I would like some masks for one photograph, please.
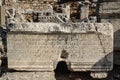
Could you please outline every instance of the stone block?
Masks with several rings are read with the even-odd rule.
[[[73,26],[69,26],[64,24],[60,24],[59,26],[52,26],[48,23],[49,24],[45,24],[43,23],[44,26],[40,26],[42,25],[42,22],[39,26],[39,28],[34,26],[27,23],[26,25],[30,25],[27,28],[24,26],[20,27],[20,25],[18,30],[17,27],[13,27],[11,28],[11,32],[8,33],[7,40],[8,54],[7,52],[8,60],[8,68],[13,69],[19,70],[34,71],[53,71],[56,67],[59,61],[64,61],[66,62],[69,69],[69,70],[74,71],[83,71],[92,70],[90,71],[99,70],[97,71],[106,70],[111,70],[112,68],[113,60],[112,56],[113,50],[113,32],[112,25],[108,23],[104,24],[99,23],[97,24],[88,24],[88,23],[83,25],[81,24],[76,24],[77,26],[73,28]],[[66,53],[67,57],[63,58],[62,59],[61,55]],[[93,27],[95,31],[94,32],[87,31],[90,30],[92,29]],[[89,28],[90,26],[85,26],[87,25],[91,25],[91,27],[89,30]],[[80,30],[85,29],[84,32]],[[35,31],[36,29],[36,33]]]
[[[100,6],[100,11],[98,12],[103,13],[105,13],[103,14],[108,13],[120,13],[120,2],[103,2],[105,3],[101,3]]]
[[[5,29],[6,29],[5,24],[6,26],[5,19],[5,6],[0,6],[0,26],[4,28]]]
[[[120,19],[101,19],[101,22],[109,22],[114,26],[113,30],[114,28],[114,50],[120,50],[120,26],[119,28],[120,22],[119,24],[120,20]]]
[[[0,80],[56,80],[55,77],[55,76],[54,72],[12,72],[14,73],[9,72],[5,74],[1,77],[0,76]]]

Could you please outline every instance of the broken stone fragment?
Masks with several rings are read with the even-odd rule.
[[[65,24],[61,23],[45,23],[47,24],[41,23],[16,23],[18,24],[13,24],[10,26],[9,27],[10,31],[18,31],[23,32],[23,31],[27,32],[31,32],[46,33],[53,33],[57,32],[68,33],[82,33],[93,32],[97,32],[103,34],[111,34],[109,35],[113,34],[112,31],[113,30],[111,26],[113,26],[109,23],[102,23],[104,24],[98,23],[93,24],[95,23],[75,23],[71,24],[63,23]],[[109,25],[108,26],[108,27],[105,26]],[[104,27],[101,27],[102,26]]]

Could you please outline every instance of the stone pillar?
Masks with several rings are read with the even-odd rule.
[[[0,27],[1,25],[4,29],[5,27],[5,6],[0,6]]]
[[[87,18],[88,18],[89,14],[89,5],[85,5],[85,4],[81,6],[80,11],[81,9],[80,18],[81,20]]]
[[[67,4],[65,9],[64,10],[65,14],[66,14],[68,19],[70,19],[70,6],[71,5]]]
[[[0,0],[0,6],[2,6],[2,0]]]

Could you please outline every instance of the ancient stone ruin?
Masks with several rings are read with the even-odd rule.
[[[85,71],[83,72],[89,71],[91,76],[94,78],[107,78],[107,72],[113,70],[113,52],[114,50],[116,55],[119,50],[119,24],[120,4],[119,0],[62,0],[1,0],[0,5],[0,23],[1,27],[0,31],[1,35],[0,39],[1,61],[1,80],[57,80],[55,76],[55,71],[60,63],[64,63],[69,71],[74,71],[72,72],[81,71]],[[119,59],[118,61],[119,56],[114,56],[117,57],[114,63],[119,64]]]

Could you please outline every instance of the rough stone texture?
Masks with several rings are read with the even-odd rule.
[[[36,15],[32,13],[41,13],[43,10],[42,14],[44,11],[48,11],[46,7],[42,10],[41,9],[42,6],[46,6],[46,4],[44,5],[43,3],[39,4],[37,4],[43,1],[41,0],[0,0],[2,1],[1,5],[2,5],[6,6],[6,10],[7,26],[11,31],[8,35],[8,45],[9,47],[8,52],[8,56],[10,56],[8,62],[9,67],[11,67],[18,70],[30,70],[32,71],[45,70],[53,71],[53,70],[59,61],[63,61],[67,62],[68,67],[71,71],[72,70],[77,67],[76,71],[87,70],[92,70],[97,71],[97,70],[101,71],[101,69],[105,71],[112,68],[112,64],[113,54],[108,53],[113,51],[112,45],[113,36],[112,29],[108,26],[111,24],[87,24],[83,23],[81,24],[69,24],[75,22],[74,20],[69,22],[70,18],[66,19],[65,17],[61,20],[68,20],[68,21],[67,25],[59,24],[55,24],[59,22],[60,18],[58,17],[58,21],[55,16],[56,16],[53,12],[52,14],[53,16],[46,17],[41,16],[41,17],[37,15],[38,17],[43,19],[43,22],[57,22],[53,24],[49,23],[44,23],[44,25],[40,23],[35,23],[38,22],[36,21],[41,22],[39,19],[35,21],[36,20],[32,20],[34,15]],[[76,76],[77,74],[73,75],[68,75],[66,79],[66,77],[64,73],[63,76],[58,77],[52,72],[32,72],[16,71],[9,73],[9,72],[1,77],[0,80],[55,80],[93,80],[92,78],[85,75],[82,75],[81,79],[77,76],[77,79]],[[88,14],[90,14],[85,17],[87,18],[93,16],[94,18],[96,14],[95,10],[97,3],[96,1],[103,2],[110,2],[108,3],[102,3],[100,9],[100,14],[97,14],[102,18],[113,18],[114,16],[119,15],[119,5],[120,3],[114,3],[119,1],[120,1],[120,0],[90,0],[91,2],[96,2],[90,4],[90,9],[85,9],[88,10],[83,12],[90,12],[82,15]],[[74,3],[73,11],[74,17],[72,18],[77,18],[78,20],[78,16],[82,16],[80,12],[80,7],[78,11],[78,8],[76,4],[75,5]],[[89,0],[84,0],[86,1],[80,1],[76,3],[79,4],[78,6],[89,5]],[[59,11],[59,9],[64,7],[64,5],[57,5]],[[72,61],[80,62],[80,64],[76,63],[74,64],[69,61]],[[53,54],[55,55],[56,60],[54,58],[52,53],[56,53],[60,55]],[[71,47],[75,45],[73,44],[77,45],[73,49],[72,51]],[[89,22],[89,20],[83,19],[82,22],[86,21]],[[84,45],[85,45],[84,49],[80,49],[82,48],[80,47]],[[112,22],[116,24],[113,26],[116,26],[117,22],[114,21]],[[85,62],[90,62],[90,64],[88,63],[81,63],[82,61]],[[40,60],[41,62],[42,60],[45,65],[41,64]],[[50,54],[51,55],[47,55],[47,50]],[[48,61],[51,63],[49,64],[44,61]],[[39,48],[42,48],[44,47],[46,48],[42,50]],[[111,77],[107,80],[113,80]],[[74,43],[72,39],[76,39]],[[73,56],[71,56],[75,54],[71,54],[72,52],[76,54]],[[51,2],[53,0],[47,0],[48,2],[50,1]],[[70,11],[67,15],[67,16],[70,15]],[[57,42],[61,43],[60,44],[59,46]],[[82,45],[78,45],[79,42]],[[81,54],[82,51],[85,54]],[[118,44],[114,43],[116,44],[114,45],[120,45]],[[95,53],[93,54],[91,56],[91,53]],[[91,57],[96,57],[92,59]],[[44,67],[47,65],[49,67]],[[3,15],[2,18],[5,14],[1,14]],[[30,48],[31,49],[26,49],[26,48]],[[66,0],[62,0],[63,2]],[[28,22],[32,22],[30,23],[26,23]],[[118,37],[119,33],[118,35],[115,37]],[[46,40],[46,44],[45,42],[44,40]],[[19,48],[20,46],[21,44],[21,48]],[[44,53],[46,54],[42,54],[42,52]],[[56,62],[52,62],[55,60]],[[85,68],[87,69],[83,69],[83,67]],[[53,11],[50,10],[49,12]],[[45,20],[48,19],[49,17],[49,20]],[[77,21],[80,22],[80,20]],[[80,52],[80,54],[77,53]],[[71,58],[73,57],[73,60]],[[4,63],[4,61],[1,62]],[[76,0],[71,0],[74,1]],[[50,3],[53,4],[55,3]],[[15,26],[10,26],[13,25]],[[63,41],[58,41],[61,40]],[[32,45],[35,44],[37,45]],[[51,46],[49,45],[52,44]],[[47,49],[50,48],[52,49]],[[59,50],[58,52],[56,51]],[[81,57],[80,59],[78,58]],[[72,67],[73,69],[70,68]],[[47,77],[45,76],[48,75]],[[76,6],[76,10],[75,9]]]
[[[78,24],[74,23],[70,24],[72,23],[17,23],[19,24],[14,24],[8,28],[11,30],[9,31],[18,32],[16,31],[21,32],[25,32],[23,31],[27,32],[40,33],[58,33],[56,32],[61,33],[59,32],[64,33],[79,33],[92,32],[96,31],[95,28],[96,27],[92,22],[91,24],[87,23],[76,23]]]
[[[103,24],[99,23],[20,23],[16,24],[12,24],[12,26],[9,26],[10,31],[13,32],[26,32],[31,33],[29,32],[36,33],[90,33],[95,32],[108,35],[113,35],[112,31],[113,33],[113,30],[112,25],[109,23],[101,23]]]
[[[99,9],[100,14],[104,14],[115,13],[120,13],[120,2],[103,2],[105,3],[101,3],[100,6],[100,11]]]
[[[120,57],[120,53],[119,55],[120,51],[119,53],[120,47],[120,36],[119,38],[120,34],[120,25],[119,27],[120,23],[120,15],[119,17],[120,11],[120,4],[119,6],[120,2],[104,2],[106,3],[102,3],[100,4],[101,8],[100,6],[100,12],[101,22],[111,22],[109,23],[113,24],[114,28],[114,52],[115,50],[114,55],[114,64],[120,64],[120,59],[119,61]]]
[[[87,73],[85,72],[77,72],[65,73],[61,73],[47,72],[9,72],[5,74],[0,78],[0,80],[34,80],[32,79],[37,80],[98,80],[98,79],[94,79],[90,77],[88,71]],[[113,79],[113,76],[111,75],[109,75],[109,77],[105,79],[99,79],[101,80],[120,80],[118,79]]]
[[[112,69],[113,60],[112,56],[113,52],[113,32],[112,25],[108,23],[109,24],[103,24],[91,24],[91,30],[93,26],[94,27],[95,27],[97,31],[90,33],[87,32],[81,33],[81,27],[85,28],[84,32],[85,31],[87,30],[87,26],[80,25],[73,29],[72,26],[69,31],[69,27],[60,27],[64,29],[63,30],[62,32],[59,26],[53,27],[55,26],[51,26],[51,28],[48,28],[49,26],[46,28],[43,26],[39,26],[39,28],[44,31],[42,31],[35,33],[34,34],[34,30],[35,28],[39,29],[36,27],[34,27],[33,32],[31,28],[32,27],[25,29],[24,30],[22,26],[21,29],[18,30],[16,27],[11,29],[11,31],[8,35],[7,37],[7,41],[8,53],[7,52],[8,60],[8,68],[10,68],[18,70],[43,71],[53,71],[56,67],[58,62],[60,61],[64,61],[67,63],[69,70],[74,71],[84,71],[88,70],[95,71],[107,71]],[[59,57],[63,54],[65,54],[68,56],[64,58]],[[56,32],[57,29],[57,33],[50,33],[52,30],[52,32]],[[65,32],[68,31],[67,33]],[[30,33],[29,31],[30,29]]]
[[[119,27],[120,23],[119,24],[120,20],[120,19],[101,19],[102,22],[109,22],[114,26],[113,30],[114,28],[114,50],[120,50],[120,25]]]
[[[44,80],[42,79],[47,80],[57,80],[55,78],[55,74],[52,72],[18,72],[10,73],[11,72],[4,74],[3,77],[0,78],[0,80]]]
[[[120,0],[99,0],[97,1],[104,2],[120,2]]]
[[[6,29],[5,24],[6,26],[5,21],[5,6],[0,6],[0,26],[1,26],[5,29]]]

